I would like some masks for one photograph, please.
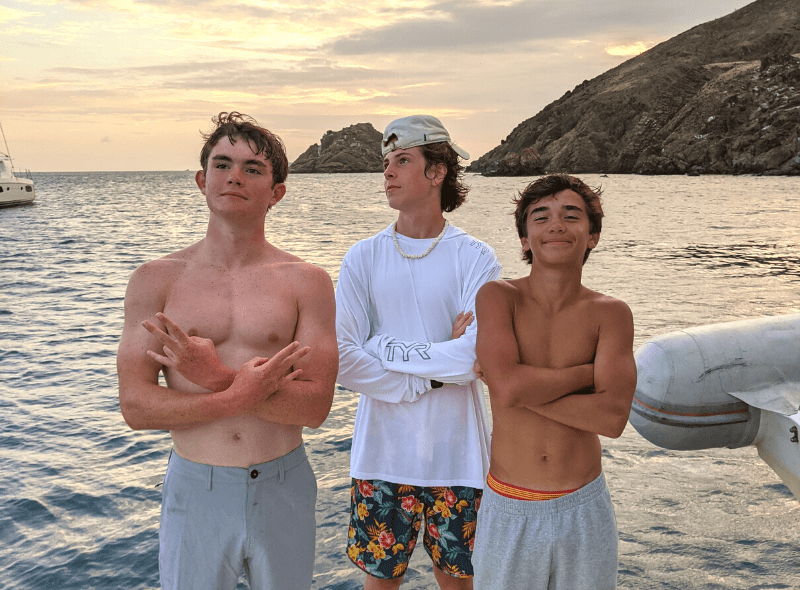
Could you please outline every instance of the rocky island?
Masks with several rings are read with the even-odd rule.
[[[315,144],[311,146],[290,165],[290,173],[345,173],[368,172],[383,172],[383,159],[381,153],[382,133],[378,131],[369,123],[359,123],[345,128],[338,132],[328,131],[321,139],[320,144]]]
[[[800,124],[800,61],[793,55],[800,52],[800,0],[758,0],[725,17],[697,26],[580,85],[543,109],[540,113],[518,125],[501,144],[472,163],[467,170],[489,176],[533,175],[548,172],[670,174],[737,174],[800,175],[798,131]]]

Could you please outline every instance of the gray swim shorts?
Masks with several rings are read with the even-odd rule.
[[[618,535],[615,514],[604,477],[602,473],[597,479],[576,491],[552,500],[530,501],[507,498],[486,487],[478,514],[477,527],[472,561],[475,573],[474,590],[613,590],[616,586],[618,563]]]
[[[172,452],[164,481],[161,516],[159,564],[161,585],[164,590],[233,590],[244,566],[252,590],[308,590],[312,584],[315,544],[315,505],[317,489],[315,477],[302,445],[283,457],[247,468],[221,467],[191,462]]]

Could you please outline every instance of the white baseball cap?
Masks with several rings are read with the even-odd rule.
[[[453,143],[447,131],[437,117],[426,115],[414,115],[398,119],[390,123],[385,129],[381,146],[383,156],[394,150],[443,142],[447,142],[459,156],[465,159],[469,159],[469,154],[464,150]],[[394,136],[395,140],[389,140]]]

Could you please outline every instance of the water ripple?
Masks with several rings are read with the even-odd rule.
[[[162,480],[171,443],[166,432],[131,432],[119,413],[114,357],[122,324],[122,304],[128,277],[139,264],[185,247],[204,235],[207,213],[190,172],[36,174],[37,200],[31,207],[0,210],[0,521],[0,586],[22,590],[152,589],[158,586],[158,523]],[[686,186],[684,178],[610,176],[603,179],[606,218],[600,244],[583,269],[586,285],[626,300],[634,311],[637,343],[662,331],[744,317],[800,311],[800,255],[798,179],[707,177]],[[655,448],[628,428],[620,439],[605,442],[603,459],[620,526],[620,588],[665,590],[672,588],[790,588],[798,576],[797,547],[800,505],[751,448],[678,453]],[[381,175],[292,175],[287,195],[270,214],[265,227],[271,241],[325,268],[336,281],[343,255],[354,242],[387,227],[396,215],[384,203]],[[310,460],[318,477],[316,590],[353,590],[362,586],[362,575],[344,555],[350,494],[349,453],[357,395],[338,386],[331,414],[321,429],[305,431]],[[531,179],[468,176],[472,189],[467,204],[448,219],[496,249],[508,278],[527,274],[509,211],[511,197]],[[426,552],[418,550],[414,556],[403,587],[412,590],[434,587]],[[602,180],[591,175],[585,179],[594,186]]]

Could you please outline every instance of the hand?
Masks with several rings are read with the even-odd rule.
[[[457,339],[465,333],[466,329],[474,320],[474,316],[472,311],[466,311],[458,314],[452,328],[451,339]]]
[[[473,366],[473,372],[476,374],[477,378],[483,380],[484,375],[483,375],[479,362],[476,360]]]
[[[233,396],[232,403],[236,409],[236,415],[252,410],[258,403],[267,399],[276,392],[287,385],[302,373],[302,368],[290,372],[293,364],[303,357],[312,349],[307,346],[299,349],[299,343],[294,341],[270,358],[256,357],[245,363],[238,372],[229,390]]]
[[[147,354],[156,361],[163,365],[174,369],[189,381],[212,391],[219,391],[229,386],[235,373],[220,360],[212,340],[196,336],[189,336],[180,329],[175,323],[162,313],[157,313],[155,317],[165,325],[167,333],[150,322],[145,320],[142,324],[145,329],[158,338],[163,346],[163,354],[148,350]]]

